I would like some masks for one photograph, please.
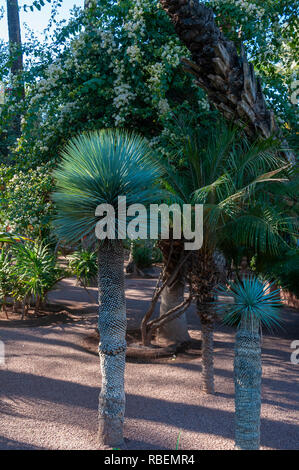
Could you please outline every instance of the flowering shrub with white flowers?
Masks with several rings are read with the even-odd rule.
[[[0,168],[0,185],[1,191],[0,208],[0,231],[18,233],[33,238],[45,238],[49,235],[50,229],[50,223],[53,212],[53,205],[49,198],[49,193],[53,187],[53,181],[50,172],[49,163],[35,169],[31,169],[24,171],[2,165]]]
[[[171,112],[183,107],[195,111],[200,117],[201,109],[201,101],[204,97],[204,92],[194,85],[192,77],[184,73],[180,65],[180,59],[190,54],[180,42],[166,14],[155,0],[123,0],[119,2],[107,0],[97,3],[97,7],[90,12],[78,13],[69,24],[56,32],[56,44],[43,51],[43,63],[38,67],[34,66],[37,74],[27,86],[22,135],[17,144],[11,150],[16,160],[29,160],[31,166],[58,158],[60,149],[71,136],[85,130],[107,127],[127,127],[138,131],[151,138],[161,133]]]
[[[47,190],[51,190],[51,168],[57,163],[61,149],[70,138],[79,132],[108,127],[124,127],[135,130],[146,136],[161,153],[168,157],[168,149],[164,146],[165,136],[173,133],[173,116],[183,115],[208,128],[216,113],[209,105],[205,94],[181,68],[179,59],[189,56],[189,52],[180,42],[167,15],[162,9],[158,0],[96,0],[91,11],[75,8],[68,24],[57,24],[50,41],[41,42],[31,34],[24,43],[25,69],[22,77],[10,79],[8,45],[0,41],[0,81],[5,84],[5,102],[0,107],[0,162],[8,166],[5,193],[1,193],[0,212],[2,227],[13,227],[24,232],[49,230],[49,219],[53,207],[47,198]],[[218,23],[224,33],[240,47],[241,41],[262,80],[265,92],[292,147],[296,146],[299,133],[295,131],[298,111],[289,98],[291,86],[296,78],[297,70],[295,59],[298,49],[298,37],[294,16],[295,2],[291,0],[206,0],[206,4],[213,8]],[[12,123],[16,113],[22,114],[22,135],[17,141],[14,136]],[[18,80],[25,82],[26,97],[19,101],[9,90],[18,88]]]
[[[200,117],[202,112],[209,112],[209,105],[204,94],[183,71],[180,66],[180,58],[190,54],[180,42],[167,16],[160,6],[159,0],[96,0],[94,9],[84,11],[76,8],[68,25],[58,25],[54,33],[52,43],[37,44],[36,40],[30,38],[25,45],[28,66],[23,77],[26,83],[26,99],[23,103],[23,123],[22,136],[17,145],[11,145],[8,126],[10,117],[22,104],[8,100],[0,116],[0,153],[15,153],[14,159],[28,160],[30,167],[57,158],[62,147],[71,136],[81,131],[104,127],[127,127],[137,130],[150,138],[158,136],[167,125],[167,121],[172,112],[183,106],[185,111],[191,108]],[[295,58],[298,51],[298,33],[296,36],[295,4],[293,0],[212,0],[204,2],[213,8],[217,21],[223,32],[239,46],[242,40],[248,54],[263,82],[264,90],[287,134],[291,134],[292,144],[297,134],[293,128],[297,118],[297,110],[289,98],[291,85],[297,76]],[[0,43],[0,75],[8,80],[7,51]],[[7,146],[3,152],[1,146]]]

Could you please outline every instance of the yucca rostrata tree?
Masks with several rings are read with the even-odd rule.
[[[99,399],[99,441],[102,446],[120,446],[123,441],[123,426],[125,407],[124,377],[126,346],[126,313],[124,283],[124,249],[120,237],[124,237],[123,227],[120,223],[120,214],[118,214],[118,196],[126,196],[127,204],[140,203],[146,205],[162,195],[152,189],[158,177],[157,167],[149,157],[151,150],[145,140],[137,135],[115,130],[103,130],[81,135],[71,140],[62,154],[62,160],[55,174],[57,189],[53,196],[57,209],[56,227],[59,238],[71,242],[79,241],[83,237],[95,233],[95,228],[101,217],[95,215],[97,207],[101,204],[109,204],[115,209],[115,239],[100,240],[98,247],[99,315],[98,323],[100,338],[99,349],[102,377],[102,386]]]
[[[234,371],[235,393],[235,448],[242,450],[257,450],[260,446],[260,421],[261,399],[262,363],[261,354],[261,330],[262,326],[269,328],[279,325],[279,313],[280,299],[278,290],[272,290],[270,285],[252,276],[230,284],[229,288],[225,287],[219,288],[218,293],[225,298],[232,297],[234,302],[218,302],[217,309],[220,313],[225,312],[223,319],[225,323],[237,327],[235,346]]]

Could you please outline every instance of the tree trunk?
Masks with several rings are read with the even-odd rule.
[[[246,125],[245,130],[249,136],[261,135],[266,138],[276,133],[283,140],[281,131],[276,123],[273,111],[268,109],[264,97],[260,80],[256,77],[253,66],[249,64],[243,46],[239,57],[235,45],[232,41],[227,40],[216,24],[213,11],[202,3],[192,0],[160,0],[163,8],[168,14],[174,24],[176,32],[182,41],[191,52],[193,61],[183,59],[185,69],[196,77],[196,83],[207,92],[208,98],[219,111],[230,121]],[[294,161],[294,155],[288,150],[288,144],[283,141],[285,157],[290,161]]]
[[[235,448],[242,450],[255,450],[260,448],[260,420],[261,398],[261,378],[262,374],[260,336],[259,331],[259,325],[248,325],[242,324],[236,335],[234,367],[235,397]]]
[[[185,311],[181,316],[167,323],[158,329],[156,337],[157,341],[161,344],[177,344],[189,342],[191,338],[188,332],[186,315]],[[184,289],[185,285],[182,280],[178,280],[171,286],[166,286],[161,294],[160,317],[184,301]]]
[[[214,315],[210,308],[209,303],[198,305],[198,312],[200,317],[201,323],[202,354],[202,391],[208,394],[214,394],[214,346],[213,342],[214,332]]]
[[[128,263],[126,267],[126,272],[128,273],[137,274],[137,269],[136,264],[133,257],[134,245],[134,241],[132,240],[130,244],[130,248],[129,257]]]
[[[194,256],[192,269],[193,283],[193,289],[197,297],[197,314],[199,315],[201,323],[202,353],[202,390],[206,393],[213,394],[214,391],[213,340],[215,318],[214,307],[214,289],[225,276],[224,262],[219,252],[215,252],[214,248],[208,246],[211,235],[206,235],[207,241],[199,251]]]
[[[23,61],[22,48],[21,35],[19,13],[18,0],[7,0],[7,15],[8,27],[10,50],[10,54],[14,59],[11,66],[11,73],[13,77],[20,75],[23,71]],[[23,81],[19,86],[13,88],[13,93],[15,97],[17,102],[19,102],[24,99],[25,94]],[[16,135],[19,136],[21,131],[21,115],[16,115],[14,122],[14,127]]]
[[[6,296],[3,297],[2,310],[5,314],[7,319],[9,319],[7,310],[6,301]]]
[[[100,339],[99,349],[102,377],[102,386],[99,398],[99,443],[104,446],[114,447],[123,444],[123,429],[125,406],[124,380],[126,345],[126,311],[124,287],[124,251],[121,242],[107,243],[100,245],[98,258],[99,280],[99,316],[98,323]]]
[[[159,342],[175,343],[179,344],[183,342],[190,341],[190,336],[188,332],[188,328],[186,315],[184,312],[181,316],[167,323],[162,327],[158,329],[156,337]],[[185,253],[184,250],[184,240],[170,240],[164,239],[159,241],[158,245],[162,252],[164,265],[167,267],[165,274],[169,280],[170,279],[180,262]],[[182,273],[185,267],[183,266],[181,271],[173,281],[171,286],[166,286],[161,294],[160,316],[176,306],[182,304],[184,293],[184,283]]]
[[[36,297],[35,310],[35,314],[38,314],[41,306],[41,298],[38,294]]]

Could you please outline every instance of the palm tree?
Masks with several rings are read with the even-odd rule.
[[[197,309],[201,320],[202,332],[202,346],[203,392],[214,393],[213,354],[213,334],[215,318],[213,302],[215,288],[220,281],[222,274],[217,265],[215,253],[219,250],[224,253],[235,253],[238,246],[254,252],[277,252],[279,248],[287,245],[280,233],[293,230],[292,221],[276,211],[274,202],[269,189],[282,183],[288,178],[280,176],[286,168],[285,162],[281,160],[277,154],[277,143],[272,140],[260,140],[250,143],[244,135],[240,138],[237,128],[227,128],[223,123],[212,131],[207,141],[203,140],[200,129],[186,126],[181,121],[177,131],[177,141],[172,141],[175,160],[183,163],[178,167],[161,160],[160,163],[165,183],[182,203],[204,204],[204,240],[202,248],[194,254],[192,271],[193,285],[197,300]]]
[[[99,217],[95,216],[96,207],[103,203],[112,205],[116,213],[116,236],[122,234],[118,212],[118,196],[126,196],[127,204],[138,203],[146,204],[162,196],[152,189],[159,174],[157,166],[149,157],[151,150],[146,141],[137,135],[115,130],[103,130],[81,135],[71,140],[62,155],[62,161],[55,173],[57,189],[53,196],[57,207],[56,230],[59,238],[72,242],[77,242],[83,237],[94,233]],[[111,240],[106,239],[98,242],[99,319],[98,323],[100,338],[99,349],[102,377],[102,385],[99,401],[99,440],[101,445],[118,446],[123,443],[123,426],[125,407],[124,379],[126,344],[126,312],[124,288],[124,251],[122,239]]]
[[[225,298],[233,297],[233,303],[220,301],[217,306],[217,310],[224,315],[223,321],[238,328],[236,335],[234,367],[235,397],[235,448],[243,450],[257,450],[260,446],[260,422],[262,369],[261,352],[261,326],[269,328],[279,325],[278,308],[280,304],[279,290],[271,290],[271,286],[264,282],[260,282],[256,277],[250,277],[238,282],[233,282],[227,287],[219,288],[218,293]]]
[[[164,267],[165,265],[164,274],[166,284],[161,293],[160,312],[160,317],[161,317],[168,312],[184,301],[185,281],[185,275],[183,268],[178,270],[176,269],[180,264],[184,255],[184,240],[169,240],[165,239],[159,241],[158,245],[162,253]],[[191,339],[188,330],[187,320],[185,311],[178,317],[171,320],[164,325],[158,328],[156,335],[156,340],[161,344],[171,344],[182,345],[188,343]],[[176,272],[174,277],[175,270]]]

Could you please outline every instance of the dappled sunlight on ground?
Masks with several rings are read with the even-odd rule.
[[[100,378],[99,357],[86,351],[81,340],[96,327],[96,310],[82,317],[79,314],[77,322],[29,328],[2,328],[1,339],[6,343],[6,363],[0,370],[1,389],[0,396],[0,449],[96,449],[97,409]],[[217,324],[215,338],[215,357],[216,395],[210,396],[201,394],[201,360],[199,355],[184,354],[150,363],[128,362],[126,369],[126,383],[127,401],[125,431],[129,449],[175,449],[178,434],[181,430],[180,448],[185,449],[233,449],[234,415],[233,359],[234,331]],[[290,340],[287,333],[283,337],[265,336],[263,344],[262,433],[262,448],[291,449],[299,447],[298,415],[298,367],[290,363]],[[155,280],[127,280],[128,308],[129,322],[137,324],[148,303]],[[200,338],[200,324],[192,306],[188,314],[192,337]],[[293,315],[287,331],[299,316]],[[80,307],[75,298],[73,306],[80,312]]]

